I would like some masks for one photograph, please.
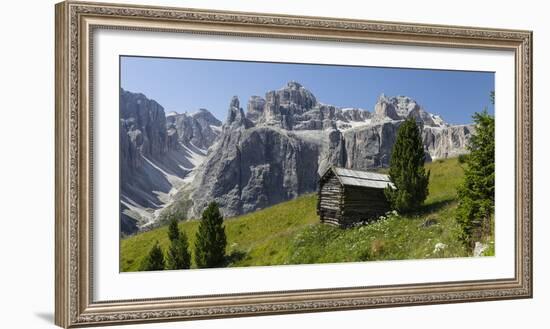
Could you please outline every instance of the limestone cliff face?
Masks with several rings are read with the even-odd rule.
[[[153,158],[158,158],[167,152],[167,141],[166,120],[164,110],[156,101],[147,99],[143,94],[132,93],[122,90],[120,97],[120,105],[121,133],[126,132],[129,144],[129,149],[122,149],[122,155],[124,159],[127,154],[126,151],[138,153]],[[129,164],[134,167],[140,164],[132,160]]]
[[[344,133],[345,147],[347,154],[347,161],[344,167],[356,169],[363,169],[384,167],[388,166],[391,156],[391,151],[396,139],[398,129],[402,121],[390,121],[355,129],[350,129]]]
[[[437,115],[432,114],[426,111],[414,100],[406,96],[400,96],[388,97],[382,93],[378,99],[376,105],[375,103],[373,121],[376,122],[384,122],[394,120],[404,120],[408,118],[413,118],[424,127],[447,127],[449,126],[442,118]]]
[[[338,124],[345,125],[351,122],[364,122],[371,117],[371,113],[362,109],[350,108],[341,108],[331,105],[320,103],[313,94],[299,83],[291,81],[284,87],[280,89],[266,92],[265,98],[258,96],[252,96],[248,103],[246,117],[257,125],[277,127],[287,130],[318,130],[336,127]],[[350,124],[345,127],[351,127]]]
[[[191,198],[194,202],[191,216],[196,218],[208,203],[214,200],[220,204],[225,216],[232,216],[252,211],[294,198],[304,193],[312,191],[316,188],[317,178],[317,158],[319,151],[317,145],[305,142],[296,136],[278,128],[262,126],[258,127],[233,129],[222,135],[220,141],[210,153],[204,164],[198,170],[193,186],[194,191]]]
[[[324,174],[327,169],[332,166],[345,167],[347,162],[347,158],[348,154],[346,148],[346,141],[343,134],[340,130],[334,128],[328,130],[325,138],[322,139],[321,150],[318,158],[319,163],[318,172],[317,172],[319,177]]]
[[[200,109],[199,111],[191,114],[184,113],[180,114],[176,113],[171,113],[166,117],[167,125],[167,130],[177,136],[176,140],[184,144],[191,144],[201,149],[206,149],[214,143],[219,134],[222,123],[217,119],[206,109]]]
[[[280,127],[284,129],[291,130],[301,121],[301,115],[312,109],[318,103],[315,97],[310,91],[306,89],[300,84],[296,82],[289,82],[285,87],[278,90],[268,91],[265,96],[265,100],[261,100],[257,98],[251,99],[249,109],[257,108],[260,114],[257,122],[263,125]],[[259,109],[258,106],[258,101],[263,102],[263,109]]]
[[[207,148],[216,140],[221,123],[217,120],[205,109],[191,115],[183,114],[166,115],[162,106],[142,94],[120,90],[120,122],[119,126],[120,166],[120,206],[121,230],[122,234],[130,234],[153,222],[156,218],[155,211],[167,204],[188,175],[205,155]]]
[[[137,231],[141,217],[130,211],[130,204],[135,203],[148,207],[157,203],[158,199],[150,192],[154,190],[165,191],[170,188],[161,175],[146,175],[150,168],[150,161],[160,161],[168,151],[168,133],[166,129],[166,120],[164,110],[157,102],[150,100],[141,94],[120,90],[120,124],[119,128],[120,150],[121,232],[130,233]]]
[[[194,202],[190,216],[198,216],[208,202],[215,201],[220,204],[225,216],[232,216],[256,210],[280,202],[285,201],[312,190],[316,187],[316,181],[317,161],[310,161],[318,155],[318,145],[304,141],[289,131],[276,126],[254,124],[239,106],[239,99],[235,97],[230,102],[227,119],[222,128],[222,132],[216,144],[210,151],[205,161],[197,171],[192,187],[193,192],[191,198]]]
[[[458,125],[454,126],[449,126],[444,128],[424,127],[422,136],[425,148],[433,160],[442,158],[455,157],[461,154],[464,154],[468,152],[466,147],[471,136],[475,131],[474,126],[472,125]]]

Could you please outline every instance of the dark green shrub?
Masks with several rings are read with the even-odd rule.
[[[385,192],[386,196],[392,207],[400,213],[408,213],[416,210],[422,205],[428,194],[428,187],[430,172],[424,169],[425,155],[420,130],[414,119],[408,118],[399,128],[396,140],[392,150],[392,155],[390,160],[389,177],[394,186],[386,188]]]
[[[142,271],[155,271],[164,270],[165,266],[164,254],[157,240],[149,252],[149,253],[142,263]]]
[[[169,226],[168,234],[170,241],[170,245],[167,256],[167,269],[189,269],[191,265],[191,257],[188,248],[189,248],[187,236],[186,236],[185,232],[180,232],[178,226],[178,222],[176,219],[172,219]]]
[[[212,201],[202,214],[201,221],[196,235],[195,248],[195,262],[198,268],[209,268],[222,266],[225,261],[225,256],[227,241],[225,230],[223,223],[223,218],[216,203]]]
[[[495,176],[494,153],[495,148],[494,125],[494,117],[484,111],[481,113],[475,113],[473,117],[476,127],[476,131],[470,140],[468,147],[470,153],[465,162],[464,175],[464,180],[458,191],[459,205],[457,211],[458,216],[457,220],[462,229],[462,238],[464,242],[471,246],[483,236],[489,234],[491,229],[490,219],[494,211]]]

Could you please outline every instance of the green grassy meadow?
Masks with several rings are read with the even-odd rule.
[[[429,195],[421,212],[412,216],[389,215],[371,224],[348,229],[342,229],[320,224],[316,211],[316,194],[309,194],[259,211],[225,220],[227,240],[227,267],[347,262],[381,260],[415,259],[470,256],[471,252],[458,240],[459,228],[454,218],[456,206],[456,188],[462,180],[463,170],[457,158],[444,160],[438,160],[425,166],[431,171],[429,190]],[[121,239],[120,260],[120,271],[139,271],[140,263],[157,240],[165,252],[168,248],[167,225],[159,228]],[[199,221],[186,221],[179,224],[180,229],[188,235],[191,254]],[[494,254],[494,239],[490,236],[486,242],[490,245],[486,255]],[[438,244],[445,244],[444,248],[434,248]]]

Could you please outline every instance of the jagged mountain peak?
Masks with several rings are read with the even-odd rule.
[[[281,88],[277,90],[271,90],[266,93],[266,99],[268,102],[275,101],[282,105],[295,106],[295,107],[303,110],[306,109],[310,109],[317,104],[317,100],[314,94],[310,90],[306,88],[301,84],[295,81],[289,81],[286,85]]]
[[[220,132],[221,122],[205,109],[200,109],[194,113],[179,113],[175,111],[165,112],[162,106],[152,99],[147,98],[144,94],[126,91],[120,88],[120,124],[119,137],[121,178],[120,185],[121,194],[120,207],[121,234],[130,234],[155,224],[162,209],[175,199],[175,191],[192,178],[193,171],[206,157],[207,149],[214,144]]]
[[[216,126],[220,126],[222,125],[221,121],[216,118],[213,113],[211,113],[208,109],[204,108],[200,108],[196,111],[192,112],[186,112],[170,111],[166,113],[166,118],[170,120],[174,120],[169,117],[180,118],[192,118],[196,120],[201,120],[211,125]]]
[[[421,108],[417,101],[408,96],[399,95],[395,96],[388,96],[383,93],[378,97],[377,104],[390,104],[394,107],[397,114],[401,116],[407,116],[409,113],[417,108]]]
[[[378,99],[374,109],[374,122],[381,122],[389,120],[403,120],[409,118],[413,118],[422,125],[434,127],[445,127],[449,126],[439,115],[435,115],[428,112],[414,99],[408,96],[399,95],[397,96],[388,96],[383,93],[378,98]]]
[[[240,104],[239,97],[235,95],[236,96],[233,96],[230,102],[230,108],[240,108]]]
[[[281,89],[288,89],[297,90],[301,88],[304,88],[303,85],[296,81],[292,80],[288,82],[287,81],[287,85]]]
[[[222,122],[215,117],[210,111],[204,108],[200,108],[198,111],[191,113],[191,115],[190,116],[197,120],[202,121],[210,125],[218,127],[222,125]]]
[[[196,111],[191,113],[190,115],[193,116],[201,115],[206,114],[212,115],[212,114],[208,109],[204,108],[200,108]]]
[[[251,121],[254,125],[278,127],[287,130],[319,130],[328,129],[336,126],[345,129],[370,122],[371,113],[366,110],[355,108],[342,108],[332,105],[323,103],[317,100],[314,94],[297,81],[290,81],[280,89],[267,91],[265,98],[258,96],[251,96],[248,101],[246,114],[246,118]]]
[[[253,125],[251,121],[247,118],[243,110],[240,106],[240,102],[238,96],[233,96],[231,100],[229,105],[227,117],[226,122],[224,125],[224,129],[230,129],[234,128],[241,127],[247,128]]]
[[[408,96],[404,95],[397,95],[393,96],[384,94],[386,93],[381,93],[378,98],[378,101],[384,101],[391,102],[396,104],[399,103],[403,103],[416,102],[414,99]]]

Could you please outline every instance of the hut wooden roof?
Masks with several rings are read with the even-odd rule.
[[[332,167],[327,170],[332,170],[339,180],[342,185],[363,187],[383,189],[389,186],[393,187],[388,175],[372,172],[360,170],[355,170],[343,168],[336,167]]]

